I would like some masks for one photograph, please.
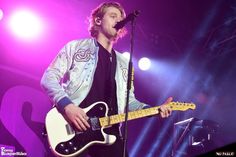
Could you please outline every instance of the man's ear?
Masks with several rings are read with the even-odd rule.
[[[101,25],[101,18],[100,17],[96,17],[95,20],[95,24],[97,25]]]

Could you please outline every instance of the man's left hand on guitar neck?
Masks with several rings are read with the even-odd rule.
[[[159,109],[158,109],[162,118],[166,118],[170,116],[172,112],[172,110],[169,105],[166,104],[170,103],[173,99],[173,97],[169,97],[160,107]]]

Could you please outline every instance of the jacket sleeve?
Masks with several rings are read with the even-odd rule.
[[[67,44],[60,50],[58,54],[46,70],[43,75],[40,82],[42,87],[53,102],[59,109],[59,111],[63,111],[64,107],[70,103],[71,103],[71,100],[70,100],[68,95],[64,90],[62,86],[62,80],[66,73],[69,69],[71,65],[72,60],[70,52],[70,44]]]
[[[136,99],[134,92],[134,85],[133,81],[134,76],[134,70],[132,70],[132,76],[133,78],[130,80],[132,80],[131,82],[131,86],[129,98],[129,110],[131,111],[143,109],[148,108],[151,106],[140,101]]]

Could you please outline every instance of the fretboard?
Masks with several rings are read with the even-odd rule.
[[[149,116],[151,116],[155,115],[159,113],[158,108],[160,108],[160,106],[155,106],[157,107],[153,107],[145,109],[138,110],[136,111],[128,112],[128,120],[132,120]],[[119,114],[106,117],[99,118],[99,120],[101,127],[105,127],[110,126],[114,124],[117,124],[125,121],[125,114],[123,113],[124,114]],[[184,110],[191,109],[195,109],[195,104],[191,103],[187,103],[173,102],[168,103],[170,104],[166,104],[173,110],[186,111]]]
[[[128,113],[128,120],[131,120],[140,118],[154,115],[158,114],[158,108],[160,107],[151,107],[153,108],[149,108],[141,110],[133,111]],[[125,114],[119,114],[117,115],[111,115],[113,116],[99,118],[100,124],[102,127],[109,126],[115,124],[120,123],[125,121]]]

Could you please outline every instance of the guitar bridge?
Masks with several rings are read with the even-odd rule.
[[[98,130],[102,129],[101,128],[99,121],[100,120],[96,117],[91,117],[93,118],[89,118],[90,124],[91,124],[91,128],[93,131]]]

